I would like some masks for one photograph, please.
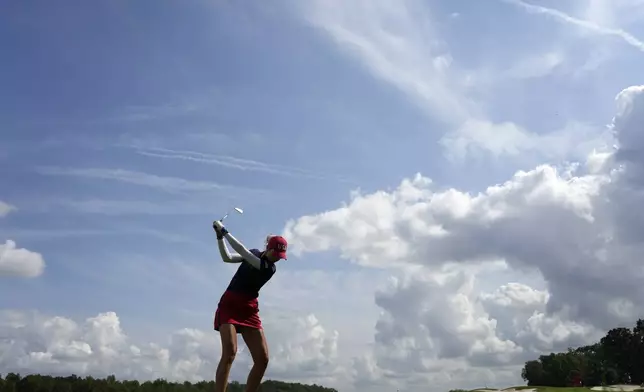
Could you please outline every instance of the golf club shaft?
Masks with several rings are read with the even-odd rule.
[[[230,213],[230,212],[235,211],[242,215],[243,211],[241,208],[236,207],[226,213],[220,220],[221,221],[222,221],[226,218],[227,218]]]

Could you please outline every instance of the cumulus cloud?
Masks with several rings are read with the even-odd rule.
[[[508,361],[512,356],[521,352],[521,348],[511,341],[498,338],[495,332],[495,321],[489,319],[484,310],[473,298],[474,277],[461,272],[453,275],[433,274],[422,275],[415,271],[414,275],[402,281],[395,279],[388,290],[380,292],[376,298],[376,303],[387,312],[387,317],[381,318],[377,325],[376,341],[381,343],[381,347],[388,347],[387,357],[391,358],[391,347],[402,356],[403,361],[399,362],[398,372],[413,370],[420,372],[431,370],[431,359],[452,359],[475,356],[489,356],[488,363],[503,363]],[[410,368],[410,362],[415,365],[416,369]],[[405,325],[399,325],[403,319]]]
[[[6,240],[4,244],[0,244],[0,277],[4,276],[33,278],[41,275],[44,270],[45,265],[44,260],[41,254],[22,248],[17,248],[15,241],[11,240]],[[17,210],[16,207],[0,200],[0,218],[4,217],[11,212]]]
[[[327,384],[336,382],[338,377],[343,371],[338,361],[338,346],[339,332],[327,330],[320,322],[314,314],[310,314],[294,319],[287,316],[269,320],[265,328],[267,334],[273,343],[269,349],[275,361],[271,362],[271,376],[282,380],[297,381],[303,379],[314,380],[319,383]]]
[[[292,254],[338,250],[342,258],[362,266],[400,270],[403,274],[376,295],[376,304],[383,310],[376,327],[376,347],[371,361],[360,360],[360,381],[368,382],[374,377],[387,377],[387,372],[407,375],[406,380],[451,369],[453,376],[466,367],[513,367],[538,354],[596,341],[606,329],[630,323],[643,311],[641,282],[644,275],[638,257],[644,249],[644,216],[640,208],[644,203],[644,140],[641,126],[644,122],[644,86],[632,86],[623,91],[616,97],[617,113],[609,127],[618,143],[617,150],[590,154],[587,164],[576,163],[560,167],[542,165],[527,171],[520,171],[507,181],[474,194],[454,189],[438,189],[430,179],[419,174],[403,181],[396,189],[368,194],[354,193],[347,204],[337,209],[295,219],[287,223],[283,233],[290,238]],[[491,291],[480,291],[480,275],[501,260],[518,280],[502,283]],[[536,273],[544,281],[543,289],[520,282],[520,276]]]
[[[125,331],[117,314],[113,312],[104,312],[80,322],[64,317],[21,311],[1,311],[0,316],[0,370],[3,374],[9,372],[54,374],[67,375],[72,374],[104,377],[113,374],[120,378],[146,380],[161,377],[177,381],[188,381],[212,380],[221,352],[219,336],[216,332],[186,328],[175,331],[169,335],[165,341],[153,342],[132,339]],[[333,381],[337,367],[334,363],[338,333],[326,330],[312,314],[301,318],[289,318],[287,324],[268,321],[267,330],[271,360],[266,377],[314,382],[324,380],[327,384]],[[240,353],[233,369],[231,378],[244,382],[252,360],[241,343],[238,349]]]
[[[643,249],[644,216],[639,211],[643,201],[644,142],[640,134],[644,118],[644,86],[633,86],[622,91],[616,98],[617,112],[609,128],[618,143],[614,150],[594,152],[583,162],[560,167],[545,165],[517,173],[507,180],[476,193],[440,188],[420,174],[401,182],[397,189],[366,194],[354,192],[349,202],[337,209],[295,219],[287,223],[283,233],[290,239],[292,255],[335,250],[344,259],[364,267],[389,271],[392,275],[387,285],[371,292],[375,306],[380,310],[372,329],[363,333],[373,335],[373,343],[368,351],[342,359],[338,330],[324,326],[315,314],[293,317],[272,312],[265,322],[270,341],[271,365],[268,376],[287,380],[310,381],[330,385],[348,380],[355,389],[419,388],[432,383],[436,388],[479,387],[483,384],[503,386],[519,383],[521,363],[540,354],[596,341],[606,329],[631,323],[643,310],[641,281],[644,274],[638,261]],[[116,313],[103,313],[79,323],[68,318],[5,312],[2,316],[2,335],[10,337],[2,343],[0,371],[91,374],[100,376],[113,373],[125,378],[211,379],[220,346],[215,332],[182,328],[161,342],[134,341],[124,332]],[[247,366],[237,366],[233,378],[244,379]],[[237,360],[243,364],[250,360],[247,352]],[[526,277],[535,275],[540,278],[530,283]],[[284,292],[271,294],[277,300]]]
[[[81,324],[64,317],[50,317],[35,313],[17,312],[2,312],[2,322],[3,336],[9,337],[4,342],[3,352],[8,353],[1,359],[0,366],[4,372],[11,371],[25,373],[39,372],[47,374],[90,374],[102,377],[112,374],[128,378],[155,378],[161,374],[178,375],[192,377],[185,369],[198,370],[203,361],[194,355],[203,354],[206,361],[214,356],[207,349],[216,346],[214,338],[210,339],[204,334],[191,330],[178,331],[171,336],[167,345],[143,342],[139,344],[133,344],[121,328],[120,321],[116,314],[112,312],[102,313],[87,319]]]
[[[36,252],[31,251],[24,248],[17,248],[16,243],[11,240],[6,240],[4,244],[0,244],[0,276],[5,276],[24,277],[31,278],[39,276],[43,273],[45,266],[44,260],[41,254]]]

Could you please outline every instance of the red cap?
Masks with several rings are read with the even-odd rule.
[[[272,249],[275,250],[278,256],[283,259],[286,259],[287,248],[288,244],[286,239],[281,236],[273,236],[269,238],[266,248],[268,250]]]

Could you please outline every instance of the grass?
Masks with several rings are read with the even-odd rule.
[[[556,392],[560,391],[571,392],[601,392],[603,391],[592,390],[591,388],[581,387],[536,387],[536,392]],[[644,392],[644,389],[637,389],[631,392]],[[532,387],[522,387],[522,389],[530,388]],[[619,390],[614,390],[617,391]]]
[[[539,392],[556,392],[560,391],[573,392],[588,392],[593,391],[589,388],[583,387],[538,387],[535,389]],[[594,391],[592,392],[596,392],[598,391]]]
[[[505,388],[500,391],[511,390],[509,389],[519,390],[534,389],[538,392],[602,392],[600,391],[596,391],[586,387],[549,387],[527,386],[518,386],[514,387]],[[495,390],[491,388],[478,388],[468,392]],[[644,392],[644,389],[637,389],[631,392]]]
[[[537,392],[555,392],[559,391],[572,392],[586,392],[590,391],[595,392],[601,392],[603,391],[592,390],[591,388],[581,387],[536,387]],[[631,392],[644,392],[644,389],[636,389]],[[524,389],[528,387],[523,387]],[[617,389],[613,391],[618,391]]]

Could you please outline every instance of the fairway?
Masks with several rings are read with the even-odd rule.
[[[613,386],[597,387],[545,387],[523,386],[511,387],[503,389],[484,388],[480,388],[469,391],[472,392],[488,392],[492,391],[499,392],[514,392],[516,391],[527,392],[595,392],[599,391],[616,392],[624,391],[625,392],[644,392],[644,387],[636,385],[611,385]]]

